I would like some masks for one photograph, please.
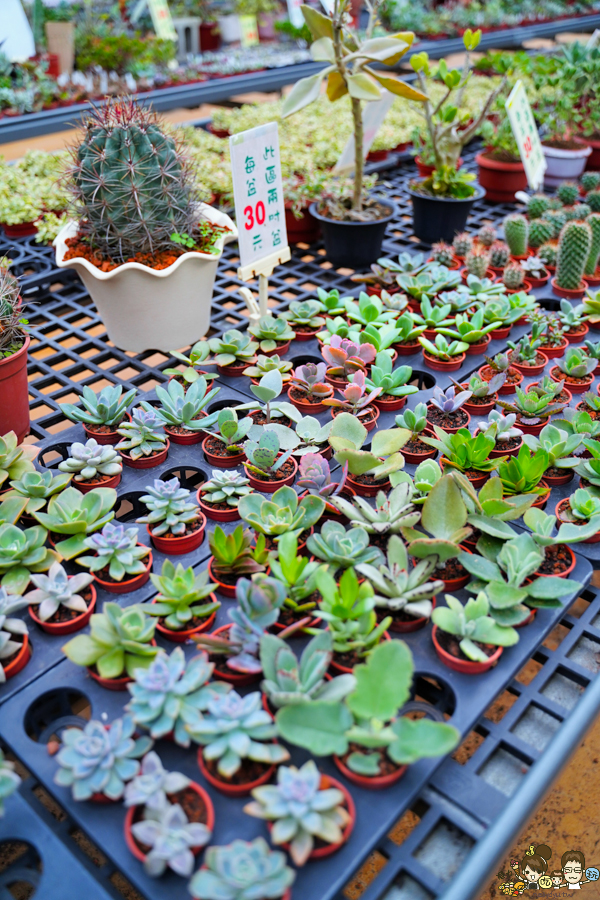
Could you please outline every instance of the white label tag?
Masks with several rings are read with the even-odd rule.
[[[174,27],[171,14],[167,0],[148,0],[149,11],[151,16],[155,32],[159,38],[177,40],[177,33]]]
[[[505,104],[506,109],[523,164],[529,185],[533,191],[541,187],[547,164],[529,101],[523,83],[519,80],[515,85]]]
[[[239,234],[240,267],[243,268],[263,258],[279,253],[288,246],[280,160],[277,122],[272,122],[229,137],[236,217]]]
[[[367,103],[364,108],[363,115],[363,156],[365,159],[377,134],[377,133],[394,101],[394,96],[390,91],[382,90],[383,95],[380,100]],[[351,135],[339,159],[333,169],[334,174],[348,173],[354,169],[355,148],[354,135]]]
[[[293,26],[300,29],[304,23],[304,18],[301,10],[302,0],[287,0],[288,17]]]
[[[593,33],[588,40],[586,44],[586,49],[591,49],[598,46],[600,42],[600,29],[595,29]]]
[[[248,48],[259,44],[259,39],[258,26],[256,16],[252,15],[239,16],[239,20],[241,33],[241,47]]]

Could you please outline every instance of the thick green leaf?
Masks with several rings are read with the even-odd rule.
[[[283,119],[301,110],[319,97],[322,80],[329,70],[325,69],[320,72],[312,76],[299,80],[294,86],[284,102],[281,113]]]
[[[284,707],[277,712],[276,722],[283,739],[294,745],[307,749],[315,756],[343,755],[347,750],[348,743],[344,733],[353,725],[352,715],[344,704],[318,701],[306,704]]]
[[[408,699],[414,666],[409,648],[402,640],[384,641],[375,648],[368,658],[367,663],[354,667],[354,674],[357,680],[357,687],[347,700],[348,706],[357,717],[368,719],[375,718],[382,721],[387,721],[393,718],[399,709]]]
[[[303,4],[301,10],[307,25],[314,39],[317,40],[322,37],[328,37],[333,40],[333,26],[331,18],[311,7]]]
[[[423,505],[422,524],[426,531],[438,538],[452,539],[453,535],[467,523],[467,511],[460,491],[450,474],[441,478],[432,488]]]
[[[318,39],[311,45],[310,50],[313,60],[334,63],[335,61],[335,54],[333,42],[330,37],[325,36]]]
[[[381,91],[370,77],[363,73],[359,73],[346,76],[349,93],[355,99],[366,101],[379,100],[381,96]]]
[[[456,747],[460,739],[460,734],[454,727],[444,723],[435,722],[427,718],[415,720],[402,716],[391,725],[392,729],[397,736],[397,741],[388,747],[388,754],[393,761],[399,765],[410,764],[422,758],[435,757],[447,754]]]
[[[582,584],[576,581],[561,578],[554,576],[548,577],[539,577],[526,586],[528,595],[533,598],[538,599],[557,599],[574,594],[582,589]]]
[[[488,597],[491,607],[495,609],[506,609],[521,603],[525,600],[528,595],[528,590],[516,588],[509,585],[502,581],[497,581],[489,583],[486,587],[485,591]]]

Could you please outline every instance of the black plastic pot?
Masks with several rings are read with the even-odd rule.
[[[464,232],[468,217],[474,202],[486,195],[484,190],[478,184],[474,185],[476,193],[472,197],[461,199],[427,196],[409,187],[413,208],[413,229],[415,236],[426,243],[431,244],[443,241],[451,244],[456,234]]]
[[[397,206],[387,198],[376,198],[381,200],[382,204],[390,208],[390,214],[384,218],[369,222],[337,221],[325,217],[317,212],[317,203],[312,203],[309,209],[312,216],[320,223],[325,245],[327,258],[336,265],[356,269],[367,268],[381,256],[383,240],[387,226],[397,212]]]

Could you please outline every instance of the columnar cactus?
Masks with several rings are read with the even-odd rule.
[[[529,247],[536,249],[549,240],[554,236],[554,228],[552,224],[543,219],[537,219],[529,224],[529,234],[528,239]]]
[[[551,225],[553,230],[551,238],[556,240],[559,236],[562,229],[567,221],[567,217],[562,210],[548,210],[544,217],[544,221]]]
[[[463,232],[456,236],[453,241],[453,246],[455,255],[461,257],[465,257],[472,247],[473,243],[473,238],[469,233]]]
[[[561,233],[558,251],[556,279],[556,285],[560,288],[570,290],[577,290],[581,283],[585,266],[589,255],[592,242],[592,232],[590,227],[586,222],[568,222]]]
[[[559,200],[566,206],[570,206],[576,203],[579,196],[579,187],[575,182],[565,181],[558,187],[557,194]]]
[[[517,290],[522,286],[525,279],[524,271],[521,266],[515,263],[510,263],[503,269],[503,284],[510,290]]]
[[[504,229],[506,241],[513,256],[523,256],[527,253],[528,239],[528,223],[526,218],[520,214],[511,214],[504,219]]]
[[[594,275],[598,262],[598,258],[600,255],[600,213],[591,213],[586,220],[589,225],[591,230],[592,238],[590,250],[584,270],[584,275]],[[589,173],[593,175],[598,173]]]
[[[86,122],[83,140],[74,151],[70,183],[80,224],[80,233],[89,240],[92,247],[113,260],[122,261],[138,253],[154,253],[172,247],[172,233],[198,234],[198,214],[195,207],[196,189],[190,163],[173,137],[164,133],[155,114],[131,99],[120,98],[96,108]]]
[[[539,193],[533,195],[530,199],[527,208],[527,214],[530,220],[538,219],[542,217],[545,212],[550,208],[550,200],[544,193]]]
[[[479,247],[474,247],[467,254],[465,258],[465,265],[469,274],[473,274],[480,279],[484,278],[489,264],[489,252],[483,248]]]
[[[490,247],[490,265],[494,268],[503,268],[508,264],[510,257],[510,252],[507,244],[502,241],[497,241]]]

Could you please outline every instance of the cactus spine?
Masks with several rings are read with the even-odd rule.
[[[530,220],[541,218],[546,211],[550,208],[550,199],[544,194],[537,193],[531,197],[527,207],[527,214]]]
[[[558,238],[560,232],[566,223],[567,221],[567,217],[562,210],[548,210],[544,218],[545,221],[552,225],[553,233],[551,237],[554,239]]]
[[[537,219],[529,223],[529,230],[528,241],[531,248],[536,249],[553,237],[554,230],[554,226],[544,219]]]
[[[441,265],[450,266],[454,260],[454,254],[452,246],[443,242],[440,242],[432,245],[431,255],[433,260]]]
[[[596,213],[591,213],[586,220],[589,225],[591,230],[592,238],[590,250],[584,270],[584,275],[594,275],[598,262],[598,258],[600,255],[600,214]]]
[[[469,233],[465,232],[459,234],[454,238],[453,245],[455,255],[461,257],[465,257],[472,247],[473,243],[473,238]]]
[[[525,274],[519,263],[509,263],[505,268],[503,272],[503,284],[510,290],[517,290],[523,285],[525,278]]]
[[[510,253],[507,243],[500,241],[495,241],[490,250],[490,265],[494,268],[504,268],[510,260]]]
[[[496,230],[492,226],[484,225],[478,230],[477,236],[479,243],[488,248],[493,244],[496,239]]]
[[[560,288],[568,290],[578,290],[582,280],[584,270],[590,251],[592,240],[592,232],[590,227],[587,223],[574,221],[566,224],[560,236],[558,252],[556,278],[556,285]]]
[[[600,190],[594,190],[587,194],[586,199],[587,204],[593,212],[600,212]]]
[[[467,255],[465,259],[465,265],[469,274],[473,274],[480,279],[484,278],[489,264],[489,252],[482,248],[474,247]]]
[[[586,194],[597,189],[600,185],[600,172],[596,171],[585,171],[580,179],[580,183]]]
[[[520,214],[511,214],[504,219],[504,229],[506,241],[513,256],[525,256],[527,252],[528,240],[528,223],[526,218]]]

